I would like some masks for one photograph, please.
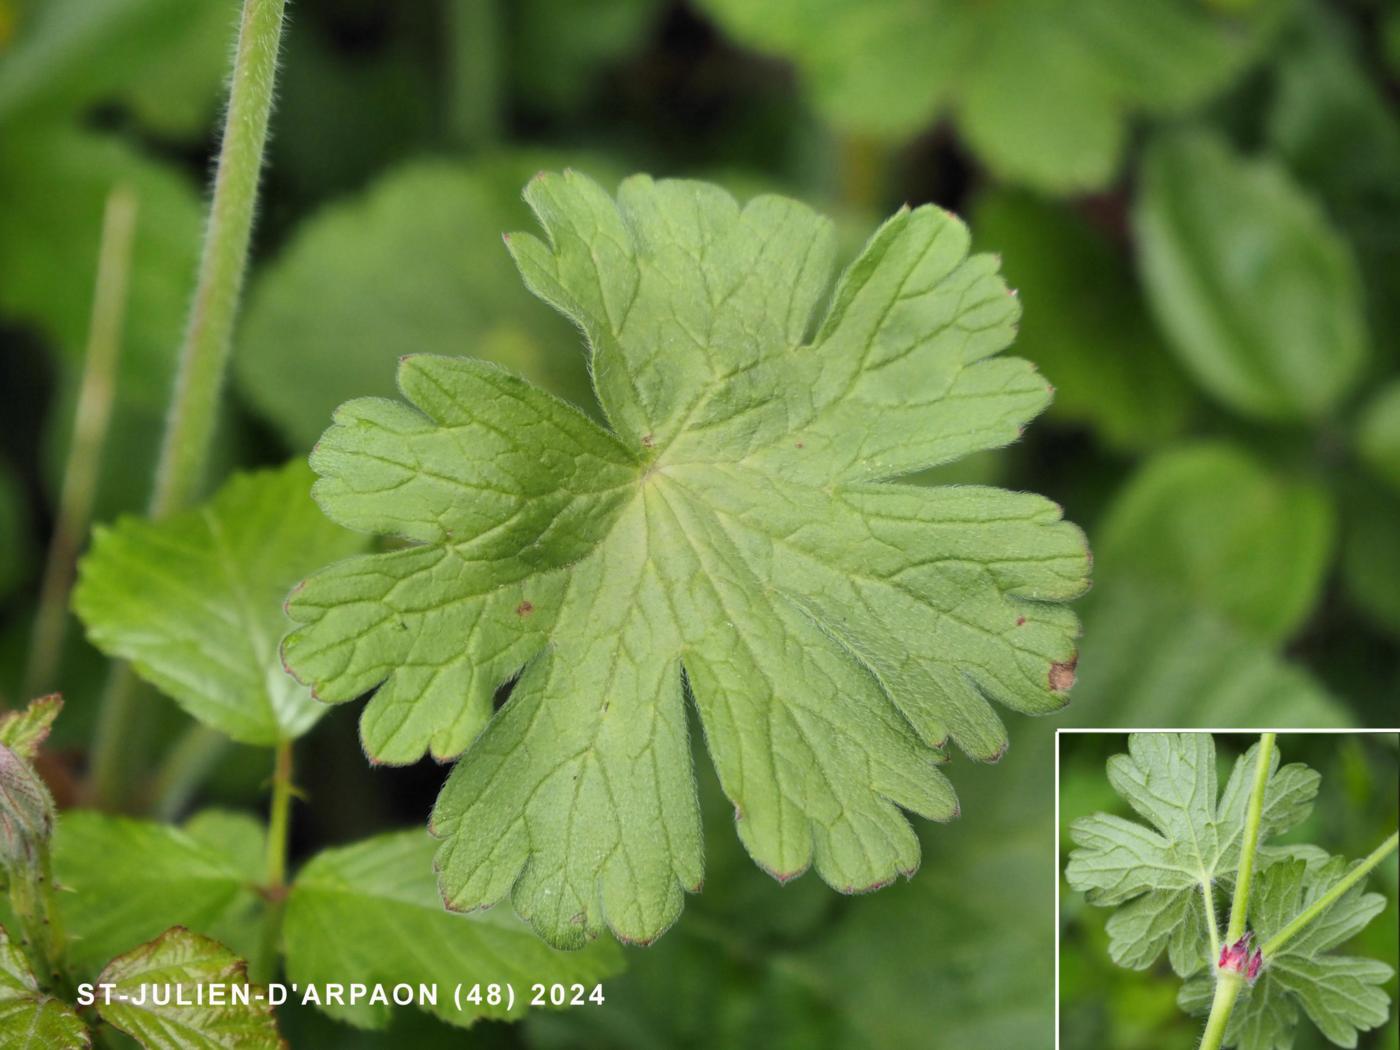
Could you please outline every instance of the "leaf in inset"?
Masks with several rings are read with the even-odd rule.
[[[880,228],[828,298],[831,226],[794,200],[760,196],[744,207],[710,184],[629,178],[615,201],[585,177],[538,176],[525,191],[550,240],[513,233],[510,246],[528,286],[584,329],[593,378],[611,430],[488,363],[412,356],[399,367],[404,403],[365,399],[344,404],[313,456],[320,505],[342,525],[408,538],[408,548],[345,562],[312,576],[287,603],[299,626],[283,645],[289,667],[331,701],[378,689],[361,722],[370,755],[393,763],[463,753],[434,810],[443,896],[455,908],[483,907],[505,896],[555,945],[578,945],[606,924],[626,940],[651,941],[672,922],[701,878],[701,848],[683,698],[692,696],[743,842],[759,865],[786,880],[810,867],[845,893],[873,889],[918,866],[919,843],[900,809],[941,820],[957,813],[953,790],[936,768],[948,738],[980,760],[1001,756],[1007,736],[990,700],[1030,714],[1058,709],[1073,678],[1077,621],[1064,604],[1087,587],[1088,559],[1082,534],[1045,498],[986,487],[902,485],[898,477],[1011,441],[1049,399],[1047,384],[1026,362],[1002,356],[1019,309],[986,256],[967,256],[967,229],[938,208],[902,211]],[[508,702],[493,716],[496,687],[517,676]]]
[[[1257,980],[1244,986],[1230,1018],[1222,1045],[1247,1050],[1289,1050],[1294,1045],[1300,1008],[1329,1041],[1341,1047],[1356,1047],[1357,1034],[1383,1025],[1390,1015],[1390,998],[1381,986],[1393,976],[1392,968],[1379,960],[1331,954],[1330,950],[1345,943],[1385,909],[1387,901],[1381,894],[1366,892],[1364,880],[1354,886],[1276,954],[1265,959]],[[1334,858],[1323,864],[1310,864],[1302,860],[1284,860],[1269,865],[1258,874],[1250,901],[1250,924],[1257,943],[1264,943],[1345,876],[1349,866],[1343,858]],[[1192,977],[1182,988],[1178,997],[1182,1007],[1193,1013],[1209,1012],[1214,982],[1209,972]]]
[[[207,503],[157,522],[129,517],[97,530],[91,550],[81,561],[73,602],[93,644],[109,655],[130,661],[137,673],[177,701],[192,716],[242,742],[267,746],[303,733],[327,710],[283,670],[277,648],[288,624],[281,606],[287,590],[312,566],[365,549],[364,538],[328,523],[308,497],[312,477],[304,464],[295,462],[284,467],[234,477]]]
[[[527,1011],[529,985],[536,983],[584,984],[588,989],[623,969],[622,953],[615,943],[600,941],[579,952],[562,953],[547,946],[511,913],[497,909],[463,916],[446,910],[435,886],[432,863],[435,844],[422,829],[380,835],[347,847],[322,851],[299,873],[289,893],[283,933],[289,979],[304,985],[346,980],[436,985],[440,993],[438,1005],[421,1007],[453,1025],[469,1025],[481,1017],[518,1018]],[[463,1002],[459,1013],[451,991],[463,982],[512,982],[517,990],[516,1005]],[[390,1022],[391,1006],[363,1002],[323,1004],[321,1008],[337,1018],[362,1027],[381,1028]]]
[[[58,898],[66,929],[74,936],[68,948],[70,962],[88,977],[119,952],[154,938],[174,923],[217,939],[244,953],[256,951],[259,934],[255,918],[263,903],[256,887],[262,876],[263,828],[251,816],[211,810],[194,816],[182,827],[79,810],[65,811],[55,833],[53,862],[56,880],[68,891]]]
[[[1241,159],[1216,137],[1200,131],[1165,134],[1148,149],[1134,215],[1143,279],[1157,319],[1179,359],[1209,393],[1242,414],[1272,420],[1317,420],[1332,412],[1360,375],[1369,347],[1359,270],[1350,249],[1312,199],[1272,159]]]
[[[286,1045],[278,1033],[275,1015],[265,990],[252,990],[247,1003],[234,1001],[233,986],[248,986],[246,963],[217,942],[176,926],[152,940],[112,960],[98,977],[97,1007],[102,1019],[133,1038],[146,1050],[285,1050]],[[105,999],[102,985],[113,985]],[[217,996],[222,1005],[209,1004]],[[156,1005],[168,997],[168,1005]]]
[[[1129,736],[1129,753],[1112,756],[1107,765],[1110,784],[1150,826],[1102,812],[1073,822],[1070,833],[1078,847],[1072,852],[1065,873],[1068,883],[1096,906],[1121,906],[1109,920],[1110,955],[1123,966],[1145,969],[1167,948],[1173,968],[1184,977],[1207,964],[1206,910],[1190,898],[1202,899],[1202,888],[1232,875],[1238,863],[1244,828],[1244,812],[1255,767],[1257,744],[1238,759],[1218,799],[1214,741],[1208,733],[1136,733]],[[1275,751],[1264,795],[1260,840],[1294,826],[1308,816],[1320,776],[1299,762],[1281,767]]]
[[[9,1050],[82,1050],[91,1046],[90,1035],[86,1026],[71,1006],[43,992],[22,952],[13,944],[4,928],[0,926],[0,1041]]]

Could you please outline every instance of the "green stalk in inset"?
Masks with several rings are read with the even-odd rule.
[[[1249,900],[1254,862],[1258,844],[1265,793],[1270,774],[1276,739],[1275,733],[1262,733],[1254,778],[1246,810],[1243,837],[1229,920],[1224,944],[1233,945],[1243,937],[1247,926]],[[1219,1050],[1232,1012],[1244,980],[1240,973],[1218,968],[1218,959],[1211,959],[1216,978],[1213,1000],[1205,1031],[1200,1046],[1201,1050]]]

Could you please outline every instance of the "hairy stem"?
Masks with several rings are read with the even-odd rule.
[[[53,880],[48,849],[46,844],[32,867],[11,872],[9,882],[10,903],[22,935],[23,947],[37,977],[46,989],[61,994],[68,992],[64,955],[66,940],[63,930],[60,913],[53,900]]]
[[[1258,844],[1264,798],[1275,747],[1276,733],[1262,733],[1254,778],[1245,814],[1244,834],[1225,942],[1232,945],[1243,937],[1246,928],[1253,867]],[[1244,978],[1239,973],[1218,968],[1218,946],[1210,964],[1215,967],[1216,980],[1211,1009],[1201,1044],[1201,1050],[1219,1050]]]
[[[1234,943],[1243,936],[1247,927],[1248,909],[1254,862],[1258,844],[1264,797],[1275,747],[1276,733],[1261,733],[1260,747],[1256,763],[1255,774],[1245,816],[1245,827],[1226,938],[1226,943]]]
[[[244,0],[226,121],[194,298],[179,358],[178,370],[150,507],[150,516],[160,518],[189,504],[198,496],[212,439],[248,253],[272,103],[285,0]]]
[[[1262,947],[1262,954],[1266,960],[1277,952],[1290,940],[1319,917],[1348,890],[1362,879],[1400,844],[1400,831],[1390,836],[1341,880],[1291,921]]]
[[[149,510],[151,518],[166,517],[197,498],[204,477],[245,269],[267,136],[286,0],[244,0],[232,75],[229,103],[194,297],[184,337]],[[126,727],[132,722],[137,694],[129,668],[117,667],[109,679],[99,713],[93,747],[93,802],[110,809],[121,805],[128,765],[123,759]]]
[[[1209,878],[1203,878],[1200,883],[1204,906],[1206,925],[1210,943],[1210,962],[1218,959],[1220,951],[1220,939],[1214,901],[1212,884]]]
[[[131,188],[120,186],[111,191],[105,205],[90,324],[83,369],[56,520],[47,555],[25,676],[22,697],[31,697],[50,689],[67,628],[67,602],[76,556],[90,521],[104,445],[108,433],[122,339],[138,201]]]

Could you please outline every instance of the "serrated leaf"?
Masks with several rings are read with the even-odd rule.
[[[49,735],[53,724],[63,706],[62,698],[57,693],[32,700],[23,710],[0,712],[0,743],[24,760],[33,762],[40,748]]]
[[[489,159],[468,165],[424,161],[402,167],[376,182],[364,195],[324,210],[303,224],[281,256],[262,271],[252,288],[233,364],[239,383],[258,409],[298,447],[310,448],[338,404],[354,396],[393,395],[393,365],[407,347],[417,352],[466,353],[500,362],[567,399],[591,399],[583,356],[570,341],[569,325],[539,309],[522,286],[499,239],[500,232],[526,218],[519,196],[519,183],[541,167],[540,156],[521,154]]]
[[[1313,201],[1271,159],[1241,159],[1216,137],[1200,131],[1164,135],[1148,150],[1134,216],[1143,279],[1157,319],[1179,359],[1209,393],[1243,414],[1266,419],[1319,419],[1332,411],[1358,378],[1369,351],[1359,273],[1350,249]]]
[[[304,464],[293,462],[282,468],[235,476],[206,504],[157,522],[127,517],[112,527],[98,528],[90,551],[82,560],[72,602],[94,645],[109,655],[130,661],[137,673],[166,693],[194,717],[240,741],[262,746],[301,735],[327,710],[283,670],[277,648],[287,623],[280,604],[288,588],[313,565],[365,549],[363,538],[329,524],[308,498],[311,476]]]
[[[361,722],[368,752],[383,761],[464,754],[434,809],[443,894],[453,907],[482,907],[511,892],[517,909],[555,944],[578,944],[606,924],[626,940],[650,941],[668,926],[702,873],[682,688],[692,695],[743,841],[759,865],[786,879],[814,864],[822,878],[848,893],[881,885],[918,865],[918,842],[897,807],[940,820],[956,813],[952,789],[934,767],[948,738],[980,759],[1000,756],[1007,738],[988,697],[1030,714],[1060,707],[1073,676],[1075,617],[1061,604],[1084,590],[1088,566],[1082,535],[1045,499],[990,488],[905,486],[889,479],[1010,441],[1047,400],[1046,385],[1025,362],[995,356],[1009,342],[1017,310],[986,256],[967,257],[967,230],[937,208],[899,213],[879,230],[839,283],[824,319],[813,316],[829,282],[830,225],[795,201],[760,196],[743,209],[715,186],[632,177],[615,201],[582,176],[540,176],[525,191],[552,243],[515,233],[510,244],[528,286],[575,320],[588,336],[594,381],[612,432],[489,364],[415,356],[400,365],[399,386],[411,405],[365,399],[343,405],[313,457],[322,508],[347,526],[405,536],[414,546],[321,571],[288,600],[299,627],[284,642],[287,665],[328,700],[348,700],[380,685]],[[494,690],[519,672],[509,702],[492,718]]]
[[[1064,875],[1072,888],[1085,893],[1090,903],[1105,907],[1124,905],[1109,921],[1110,953],[1119,964],[1141,969],[1150,966],[1166,948],[1174,969],[1184,977],[1206,964],[1205,908],[1189,902],[1219,879],[1230,877],[1238,863],[1244,825],[1244,812],[1255,765],[1257,744],[1238,759],[1218,800],[1214,741],[1208,733],[1137,733],[1129,736],[1129,753],[1108,759],[1109,783],[1151,827],[1103,812],[1074,822],[1070,832],[1078,847],[1072,852]],[[1265,792],[1260,828],[1261,839],[1292,827],[1308,816],[1320,777],[1299,762],[1280,767],[1275,751]]]
[[[1389,1018],[1390,1000],[1382,986],[1394,973],[1391,967],[1377,960],[1328,954],[1360,931],[1387,906],[1384,895],[1365,892],[1364,881],[1351,888],[1318,919],[1266,960],[1255,983],[1244,985],[1228,1024],[1222,1045],[1248,1050],[1289,1050],[1294,1045],[1300,1008],[1331,1043],[1348,1048],[1357,1046],[1357,1034],[1378,1027]],[[1323,864],[1309,864],[1300,859],[1273,863],[1258,874],[1250,905],[1250,923],[1257,942],[1265,942],[1345,876],[1349,865],[1340,857]],[[1191,1013],[1209,1012],[1214,979],[1208,972],[1194,977],[1182,987],[1178,1002]]]
[[[1177,447],[1148,461],[1121,489],[1096,538],[1095,551],[1105,579],[1135,578],[1175,592],[1231,621],[1245,633],[1270,641],[1283,641],[1296,632],[1314,608],[1332,559],[1336,518],[1326,490],[1314,483],[1279,476],[1247,453],[1225,444]]]
[[[1194,394],[1155,331],[1127,268],[1104,237],[1069,210],[1020,192],[992,191],[979,197],[973,219],[978,243],[1003,254],[1006,278],[1028,306],[1017,337],[1018,350],[1055,380],[1056,395],[1047,417],[1091,425],[1109,445],[1131,449],[1157,444],[1179,432],[1190,416]]]
[[[119,183],[132,187],[139,201],[117,391],[122,402],[163,410],[169,396],[176,350],[180,343],[203,222],[197,193],[184,178],[111,136],[61,129],[6,128],[0,163],[0,198],[7,204],[0,212],[0,309],[18,321],[39,326],[71,363],[80,363],[86,342],[106,196]]]
[[[88,1029],[76,1012],[67,1004],[43,992],[22,952],[11,942],[6,931],[0,926],[0,1039],[8,1050],[80,1050],[92,1045]]]
[[[436,845],[422,830],[384,834],[344,848],[322,851],[299,874],[289,893],[283,933],[289,979],[304,985],[346,980],[437,985],[441,994],[438,1005],[422,1007],[450,1024],[469,1025],[480,1018],[516,1018],[527,1012],[527,988],[535,982],[594,985],[622,970],[622,953],[615,944],[603,940],[575,953],[560,953],[545,945],[516,917],[499,909],[465,916],[445,910],[434,882],[432,860]],[[513,982],[518,993],[515,1005],[466,1002],[459,1013],[451,991],[458,984]],[[390,1022],[392,1007],[364,1002],[355,1004],[323,1004],[322,1009],[341,1020],[363,1027],[382,1028]]]
[[[108,1002],[100,990],[96,1000],[102,1019],[135,1039],[146,1050],[284,1050],[286,1045],[278,1033],[274,1011],[265,992],[252,992],[247,1004],[232,1002],[233,986],[247,985],[246,964],[217,942],[175,926],[152,941],[113,959],[97,978],[96,985],[112,985]],[[210,985],[222,988],[223,1005],[208,1005]]]
[[[1114,173],[1131,115],[1137,112],[1180,112],[1218,92],[1253,58],[1281,6],[1262,2],[1242,17],[1225,18],[1184,0],[1158,0],[1137,4],[1130,19],[1110,0],[1090,0],[1068,5],[1038,0],[985,4],[938,0],[913,5],[903,0],[870,0],[856,5],[835,0],[773,0],[759,5],[741,0],[706,0],[700,5],[743,43],[793,59],[822,112],[841,129],[901,140],[933,124],[941,113],[951,111],[963,136],[987,165],[1003,177],[1059,192],[1102,185]]]
[[[263,904],[256,887],[262,876],[263,834],[260,822],[246,815],[214,811],[198,814],[182,827],[77,810],[64,812],[54,837],[54,870],[57,883],[69,891],[58,898],[66,929],[74,936],[68,948],[70,963],[88,976],[131,945],[151,940],[175,923],[247,952],[256,951],[259,933],[254,917]]]

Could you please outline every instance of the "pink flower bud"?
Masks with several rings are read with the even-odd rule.
[[[1252,979],[1258,970],[1260,962],[1260,952],[1256,949],[1251,959],[1250,950],[1252,934],[1247,933],[1233,944],[1222,947],[1218,964],[1219,969],[1247,975]]]

